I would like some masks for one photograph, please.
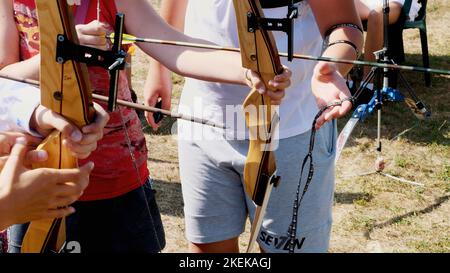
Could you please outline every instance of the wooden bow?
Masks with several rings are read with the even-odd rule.
[[[244,170],[244,179],[245,189],[257,206],[255,217],[252,225],[251,236],[247,252],[251,251],[258,235],[262,222],[272,187],[278,183],[279,179],[276,175],[276,163],[273,151],[272,135],[278,123],[279,118],[277,113],[275,107],[271,105],[271,99],[266,95],[261,95],[257,90],[252,89],[243,104],[245,115],[246,123],[250,133],[250,139],[249,148]],[[271,32],[259,27],[258,20],[265,17],[259,1],[253,0],[234,0],[234,4],[237,20],[243,67],[259,72],[268,90],[272,88],[267,83],[277,75],[283,73],[283,67],[280,60],[274,37]]]
[[[57,37],[63,37],[77,44],[78,40],[67,2],[67,0],[36,0],[39,23],[41,63],[40,70],[41,104],[71,121],[80,128],[92,122],[95,114],[91,98],[92,94],[86,65],[70,60],[56,59],[57,45]],[[40,253],[45,252],[60,252],[65,242],[65,219],[49,219],[31,222],[22,244],[22,252]],[[63,138],[60,132],[56,131],[49,135],[37,149],[44,150],[49,154],[49,160],[43,164],[35,164],[33,168],[54,168],[61,169],[78,167],[77,159],[62,144]]]

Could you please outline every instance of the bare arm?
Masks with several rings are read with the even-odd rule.
[[[184,32],[184,22],[188,0],[162,0],[160,10],[160,16],[170,25],[180,32]],[[150,69],[149,76],[151,72],[152,73],[157,73],[168,74],[169,73],[168,69],[163,66],[158,62],[156,60],[152,59],[150,63]]]
[[[160,13],[161,17],[165,19],[167,23],[174,27],[175,28],[179,31],[183,32],[184,28],[184,19],[186,14],[186,10],[188,2],[188,0],[164,0],[161,2]]]
[[[232,52],[222,52],[210,50],[194,49],[178,47],[174,47],[140,43],[138,46],[146,53],[159,61],[168,68],[173,71],[184,76],[201,79],[201,80],[241,84],[246,84],[244,73],[241,63],[240,54]],[[136,0],[132,1],[120,0],[115,0],[118,10],[132,16],[128,16],[126,20],[126,28],[132,35],[143,37],[151,37],[156,39],[169,40],[175,40],[187,42],[202,43],[210,43],[206,41],[189,37],[177,31],[166,23],[156,12],[148,0]],[[145,17],[145,23],[142,22]]]
[[[353,0],[311,0],[309,3],[312,9],[322,36],[325,36],[328,30],[335,25],[345,23],[352,23],[361,27],[361,21],[358,14]],[[339,28],[332,32],[329,38],[329,42],[331,43],[338,40],[347,40],[355,44],[360,52],[361,51],[363,42],[363,35],[359,30],[347,27],[345,28]],[[352,47],[346,44],[337,44],[326,49],[322,56],[337,58],[356,59],[356,52]],[[339,64],[337,66],[338,71],[343,75],[347,74],[353,65]]]
[[[144,99],[146,104],[154,107],[160,98],[162,102],[162,108],[166,110],[170,110],[171,106],[172,86],[171,73],[167,68],[162,65],[155,59],[151,59],[148,73],[144,89]],[[184,24],[188,0],[161,0],[160,14],[163,19],[169,24],[177,29],[178,31],[183,32],[184,28]],[[153,114],[149,113],[146,113],[147,120],[154,130],[158,129],[159,125],[154,120]]]
[[[17,77],[33,79],[38,79],[39,75],[38,66],[39,68],[39,55],[25,61],[20,61],[19,40],[19,34],[13,16],[13,11],[12,0],[0,1],[0,71],[3,73],[9,74]]]
[[[351,110],[352,104],[347,100],[351,95],[346,85],[343,75],[346,75],[351,69],[353,65],[331,63],[319,62],[315,67],[313,76],[311,80],[312,90],[319,108],[321,108],[333,102],[341,102],[342,104],[329,109],[322,114],[318,119],[316,125],[317,129],[330,120],[344,116],[347,112]],[[332,27],[339,24],[346,24],[350,23],[361,27],[361,23],[353,0],[309,0],[312,9],[322,36],[326,36]],[[361,31],[355,28],[349,27],[340,27],[333,30],[329,37],[329,42],[332,43],[339,40],[345,40],[354,44],[359,52],[361,51],[363,40],[363,35]],[[335,58],[354,59],[358,57],[356,51],[351,45],[344,43],[339,43],[330,46],[324,51],[323,56]]]

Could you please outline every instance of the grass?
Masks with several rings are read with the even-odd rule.
[[[410,186],[379,175],[348,178],[346,175],[372,171],[377,156],[375,152],[376,120],[375,115],[356,128],[337,166],[337,182],[333,214],[334,218],[330,252],[450,252],[450,97],[450,76],[433,75],[431,88],[424,87],[423,76],[418,73],[405,73],[407,79],[419,97],[423,99],[433,112],[432,118],[427,121],[418,121],[404,103],[386,105],[383,109],[382,131],[383,155],[387,163],[386,172],[411,180],[419,181],[425,184],[425,188]],[[183,205],[178,167],[176,139],[169,134],[174,120],[166,119],[163,131],[155,134],[146,128],[146,134],[149,150],[149,167],[157,189],[157,196],[164,222],[167,240],[166,252],[187,252],[187,245],[184,234]],[[427,15],[429,47],[432,67],[450,69],[450,33],[448,29],[450,22],[450,2],[446,0],[429,1]],[[404,33],[406,59],[408,64],[421,64],[420,39],[417,31],[409,30]],[[142,53],[138,52],[133,63],[133,84],[142,99],[142,88],[146,77],[148,60]],[[177,105],[183,80],[178,76],[173,76],[175,90],[172,105]],[[241,239],[241,250],[245,249],[248,238],[249,224]],[[346,118],[339,121],[340,129],[346,122]]]

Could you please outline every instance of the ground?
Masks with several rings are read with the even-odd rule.
[[[433,75],[432,87],[425,88],[422,74],[410,72],[405,74],[413,89],[429,106],[433,114],[431,119],[426,121],[418,121],[403,103],[387,105],[383,108],[383,120],[382,131],[383,155],[387,163],[385,172],[423,183],[426,187],[417,187],[404,184],[380,175],[373,175],[361,177],[350,177],[353,175],[374,170],[375,159],[376,119],[374,115],[356,128],[337,166],[335,201],[333,213],[334,221],[331,239],[330,252],[450,252],[450,100],[449,96],[450,84],[450,76]],[[164,252],[187,252],[187,243],[184,236],[183,205],[178,167],[176,137],[169,135],[172,120],[166,120],[162,132],[154,134],[146,127],[146,134],[149,150],[149,166],[157,191],[157,197],[160,207],[166,232],[167,244]],[[446,0],[429,1],[427,12],[428,36],[432,67],[450,69],[450,33],[447,28],[450,24],[450,2]],[[404,35],[407,64],[421,64],[421,54],[418,30],[407,30]],[[133,62],[133,84],[141,100],[147,68],[148,58],[138,51]],[[175,86],[173,104],[177,104],[183,79],[178,76],[173,76]],[[240,249],[245,250],[248,239],[249,223],[246,231],[241,238]],[[349,117],[339,120],[341,129]],[[406,91],[401,85],[400,91]]]

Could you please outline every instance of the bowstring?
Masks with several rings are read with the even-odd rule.
[[[119,106],[118,110],[119,111],[121,120],[123,129],[124,129],[124,133],[127,144],[128,149],[131,157],[134,169],[135,169],[138,181],[139,187],[145,199],[145,208],[147,211],[152,226],[152,230],[154,234],[159,249],[158,252],[161,252],[162,248],[161,244],[159,240],[157,230],[156,232],[155,222],[151,213],[151,211],[148,202],[148,197],[144,189],[144,185],[140,184],[142,180],[140,174],[139,169],[137,165],[136,159],[134,155],[131,143],[131,140],[129,135],[127,126],[125,121],[120,107]]]
[[[148,202],[148,197],[145,191],[144,187],[145,183],[141,185],[142,180],[133,151],[131,140],[125,120],[120,106],[118,106],[118,110],[124,132],[126,142],[130,156],[132,161],[133,167],[135,170],[137,178],[137,183],[139,186],[139,188],[144,197],[145,208],[149,217],[152,226],[152,230],[158,247],[158,252],[161,252],[162,248],[162,244],[159,240],[158,233],[156,230],[155,224]],[[97,0],[97,21],[100,22],[100,17],[101,13],[100,6],[100,0]]]
[[[316,126],[317,121],[322,114],[327,110],[336,106],[341,106],[345,101],[349,101],[354,104],[354,97],[350,97],[345,99],[335,102],[329,104],[319,110],[312,123],[310,139],[308,152],[302,162],[300,175],[296,191],[296,197],[293,204],[293,208],[292,219],[288,229],[288,237],[289,243],[288,245],[289,253],[295,253],[295,243],[297,234],[298,218],[300,205],[304,198],[314,175],[314,168],[313,153],[315,142],[315,136],[317,131]],[[303,175],[306,166],[309,161],[307,181],[300,196],[300,194]]]

